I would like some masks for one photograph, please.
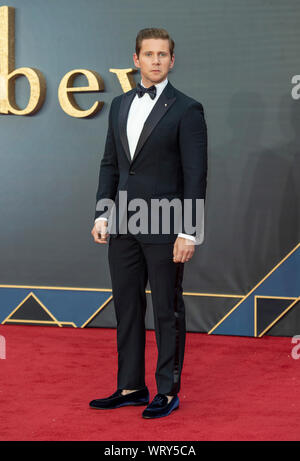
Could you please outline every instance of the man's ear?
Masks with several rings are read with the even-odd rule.
[[[133,59],[135,66],[139,68],[140,67],[139,62],[139,61],[138,57],[136,53],[133,54]]]
[[[172,58],[170,65],[170,69],[173,68],[175,61],[175,56],[174,53],[172,57],[171,60]]]

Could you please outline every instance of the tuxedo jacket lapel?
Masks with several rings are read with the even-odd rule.
[[[168,81],[168,83],[154,106],[145,122],[137,144],[133,159],[131,159],[127,136],[127,120],[130,106],[135,95],[135,90],[124,94],[121,102],[119,116],[119,126],[121,141],[130,164],[134,162],[141,150],[143,146],[155,127],[161,119],[167,112],[175,101],[176,99],[172,85]]]
[[[127,157],[130,163],[132,162],[131,158],[128,141],[127,134],[127,120],[130,107],[131,104],[136,94],[135,90],[131,90],[123,95],[120,106],[119,115],[119,129],[121,141]]]
[[[170,97],[168,90],[169,81],[168,84],[164,90],[155,104],[148,117],[146,120],[139,138],[134,155],[132,161],[133,162],[135,161],[147,139],[148,139],[154,129],[161,119],[167,112],[175,101],[177,97]]]

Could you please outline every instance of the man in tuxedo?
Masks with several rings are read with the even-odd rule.
[[[135,88],[113,99],[110,110],[105,150],[100,167],[95,223],[91,232],[96,243],[103,244],[109,242],[108,254],[113,296],[117,322],[118,372],[117,391],[108,397],[90,401],[90,407],[100,409],[112,409],[127,405],[147,405],[142,414],[143,418],[156,418],[166,416],[179,407],[179,394],[185,344],[185,309],[182,292],[182,284],[184,263],[192,258],[196,245],[203,242],[203,207],[206,190],[207,166],[207,131],[202,104],[174,88],[168,80],[168,74],[174,65],[174,42],[165,29],[142,29],[136,37],[136,51],[133,55],[134,65],[140,69],[141,81]],[[133,232],[129,225],[133,209],[128,203],[139,198],[151,207],[151,200],[156,199],[178,200],[181,205],[189,201],[189,214],[184,207],[179,214],[181,227],[178,229],[178,214],[170,212],[168,232],[164,232],[161,215],[146,214],[147,231]],[[157,394],[149,405],[149,392],[145,383],[145,323],[146,301],[145,289],[148,279],[150,284],[158,355],[156,373]],[[100,202],[108,199],[114,202],[116,215],[116,232],[109,232],[108,221],[113,213],[112,208],[99,206]],[[126,210],[120,213],[121,193],[126,193]],[[187,214],[193,226],[186,226]],[[157,225],[154,232],[151,224]]]

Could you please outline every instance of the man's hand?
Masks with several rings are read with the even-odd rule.
[[[104,244],[108,242],[107,241],[109,234],[107,231],[107,221],[101,219],[96,222],[91,232],[95,242]]]
[[[177,237],[177,238],[174,244],[173,253],[173,261],[176,263],[180,262],[183,263],[189,261],[192,257],[194,253],[195,249],[195,244],[190,239],[186,239],[182,237]]]

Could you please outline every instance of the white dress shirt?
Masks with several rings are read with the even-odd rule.
[[[127,135],[129,147],[131,158],[133,158],[134,153],[142,130],[145,122],[162,92],[168,83],[167,77],[165,80],[155,85],[156,89],[156,95],[154,99],[151,99],[150,95],[146,92],[140,99],[136,93],[136,95],[133,100],[128,114],[127,125]],[[177,237],[181,237],[189,239],[195,242],[195,237],[190,235],[179,233]],[[108,219],[103,217],[99,217],[95,219],[95,223],[101,219],[106,220]],[[141,80],[141,85],[144,86],[142,82]]]
[[[154,99],[151,99],[150,95],[146,92],[140,99],[137,94],[132,102],[128,115],[127,124],[127,135],[129,147],[131,158],[133,158],[134,153],[142,130],[145,122],[157,101],[166,86],[168,82],[167,77],[165,80],[155,85],[156,89],[156,95]],[[142,82],[141,80],[141,86],[144,86]]]

